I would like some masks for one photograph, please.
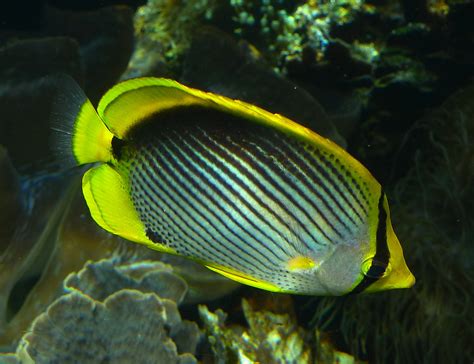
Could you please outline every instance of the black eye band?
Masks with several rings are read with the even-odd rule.
[[[369,269],[362,280],[351,292],[352,295],[363,291],[374,282],[383,277],[387,268],[390,256],[387,243],[387,228],[386,224],[387,220],[387,213],[384,207],[384,199],[385,195],[382,190],[378,205],[378,223],[376,235],[376,252]]]
[[[372,262],[372,264],[369,269],[364,275],[370,278],[379,279],[383,277],[385,273],[387,268],[387,263],[376,261],[375,258]]]

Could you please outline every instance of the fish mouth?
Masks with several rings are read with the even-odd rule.
[[[405,264],[403,264],[390,272],[387,276],[379,279],[366,288],[363,292],[370,293],[386,290],[401,289],[405,289],[413,287],[416,282],[416,278]]]
[[[396,273],[392,276],[387,277],[387,281],[385,284],[386,289],[404,289],[413,287],[416,282],[416,278],[406,266],[401,272]]]

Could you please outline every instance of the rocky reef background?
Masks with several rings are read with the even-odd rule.
[[[98,361],[150,363],[223,363],[234,362],[289,363],[338,362],[400,363],[415,362],[438,363],[470,362],[474,356],[474,140],[474,4],[466,0],[360,0],[256,1],[228,0],[112,0],[102,1],[47,0],[1,6],[0,18],[0,295],[0,362],[41,363],[68,362],[94,363]],[[241,99],[287,116],[342,145],[354,155],[383,183],[392,205],[392,219],[417,282],[411,290],[335,298],[314,298],[272,294],[239,285],[188,261],[147,250],[102,232],[90,219],[79,189],[80,171],[62,171],[49,150],[51,102],[58,89],[51,74],[67,73],[78,81],[94,103],[118,80],[142,76],[165,76],[195,87]]]

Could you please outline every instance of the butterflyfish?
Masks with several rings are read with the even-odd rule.
[[[310,295],[339,295],[411,287],[416,280],[405,263],[401,246],[392,226],[387,198],[381,186],[365,167],[335,143],[280,115],[271,113],[251,104],[191,88],[172,80],[160,78],[136,78],[119,83],[106,92],[95,109],[78,85],[71,78],[64,82],[64,89],[55,109],[59,124],[55,128],[57,144],[70,163],[91,166],[83,175],[82,190],[92,217],[99,226],[111,233],[156,250],[190,258],[233,280],[268,291]]]

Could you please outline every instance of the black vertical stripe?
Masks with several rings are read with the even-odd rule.
[[[386,226],[387,218],[387,213],[384,207],[384,201],[385,195],[382,190],[378,205],[378,222],[376,234],[376,251],[372,261],[371,266],[361,281],[351,292],[352,295],[363,291],[372,284],[384,276],[390,257],[387,240],[387,224]]]

